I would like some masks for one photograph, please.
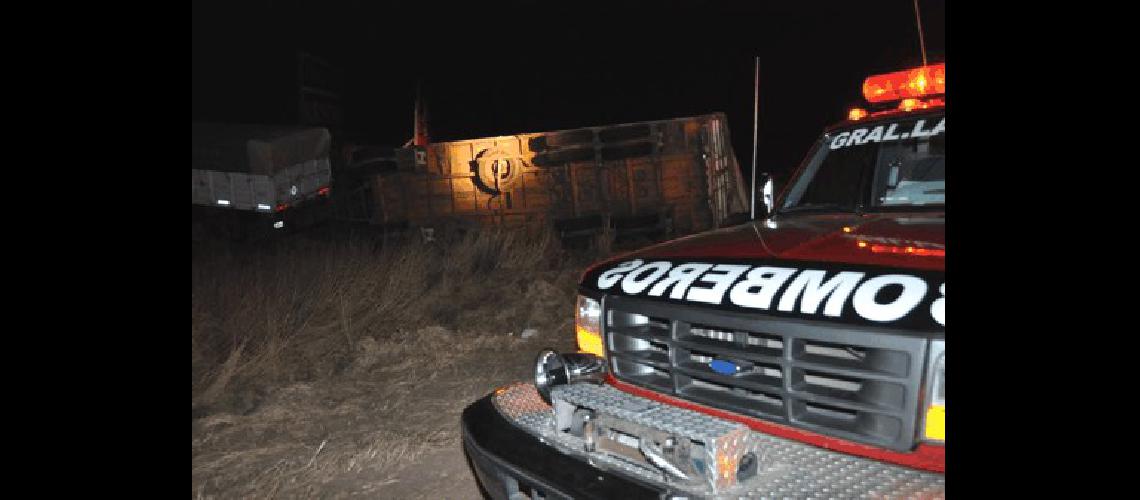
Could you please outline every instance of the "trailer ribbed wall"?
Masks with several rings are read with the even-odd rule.
[[[729,138],[726,116],[718,113],[702,116],[568,130],[436,143],[419,150],[406,150],[407,158],[397,158],[400,169],[374,177],[374,223],[430,226],[456,220],[487,224],[518,224],[572,220],[599,216],[607,221],[657,217],[668,222],[672,234],[688,234],[720,226],[729,215],[748,211],[743,180]]]

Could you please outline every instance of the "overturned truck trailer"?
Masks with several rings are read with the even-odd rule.
[[[719,113],[702,116],[437,143],[407,151],[396,168],[373,177],[374,222],[391,227],[429,227],[459,222],[495,225],[549,224],[565,239],[610,230],[618,235],[641,232],[656,238],[683,235],[721,226],[730,216],[748,211],[744,183],[730,142],[726,115]]]

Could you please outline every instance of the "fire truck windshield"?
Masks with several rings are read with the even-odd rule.
[[[855,212],[923,207],[945,207],[945,152],[946,136],[944,114],[905,117],[862,124],[836,130],[824,136],[813,151],[807,163],[778,210],[782,214],[798,212]]]

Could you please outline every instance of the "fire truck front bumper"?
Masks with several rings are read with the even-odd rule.
[[[875,497],[944,498],[944,475],[909,468],[827,450],[796,441],[742,429],[722,419],[666,405],[620,391],[608,385],[574,384],[557,388],[552,397],[556,409],[542,400],[532,383],[519,383],[496,391],[466,408],[462,417],[463,443],[473,468],[485,492],[494,499],[627,498],[780,497],[822,497],[845,498]],[[670,448],[659,446],[668,440]]]
[[[462,430],[464,446],[471,464],[484,491],[494,500],[515,500],[525,498],[561,499],[580,498],[602,498],[659,499],[666,491],[624,476],[596,468],[581,458],[560,452],[536,436],[527,432],[510,421],[493,404],[494,395],[490,395],[465,408],[462,419]]]

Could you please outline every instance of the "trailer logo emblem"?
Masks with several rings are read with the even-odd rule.
[[[504,192],[510,190],[513,186],[522,176],[522,158],[498,148],[488,148],[479,152],[470,163],[471,170],[474,175],[472,179],[478,189],[494,196],[498,196]]]

